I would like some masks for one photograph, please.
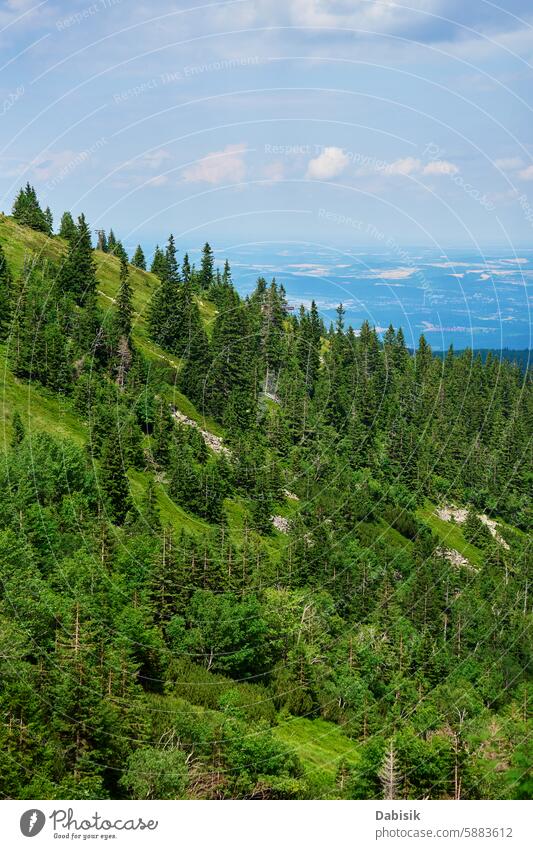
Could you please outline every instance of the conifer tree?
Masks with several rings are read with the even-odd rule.
[[[15,448],[23,442],[25,435],[25,429],[20,415],[18,411],[14,411],[12,423],[12,428],[11,447]]]
[[[79,304],[83,305],[91,296],[96,294],[97,283],[90,230],[83,214],[78,219],[76,238],[70,241],[68,256],[61,269],[59,277],[59,284],[61,291],[71,293]]]
[[[182,355],[186,358],[179,375],[179,385],[182,391],[196,404],[202,407],[205,399],[205,389],[211,362],[209,341],[203,325],[198,307],[192,293],[192,286],[190,284],[182,286],[182,299],[184,315],[184,343],[186,347]]]
[[[0,244],[0,342],[6,339],[10,328],[12,311],[12,299],[13,295],[12,286],[12,276],[2,247]]]
[[[46,231],[48,235],[53,235],[53,216],[51,211],[49,207],[47,206],[44,212],[44,215],[46,223],[47,229]]]
[[[111,516],[117,524],[122,524],[131,505],[128,480],[124,466],[124,460],[121,443],[119,437],[118,430],[115,426],[103,444],[101,460],[100,482]]]
[[[161,280],[165,278],[167,273],[165,255],[163,251],[157,246],[156,246],[154,255],[151,266],[150,271],[154,274]]]
[[[176,250],[174,238],[172,234],[170,234],[165,252],[165,275],[169,282],[176,286],[180,282],[179,267],[176,255],[177,251]]]
[[[198,277],[200,289],[206,293],[214,283],[214,259],[212,250],[208,242],[206,242],[203,249],[200,269]]]
[[[69,211],[65,211],[62,216],[60,225],[59,236],[69,242],[75,240],[77,236],[77,229],[70,212]]]
[[[114,253],[114,250],[117,244],[117,240],[114,233],[113,229],[111,228],[108,235],[107,240],[108,253]]]
[[[144,253],[140,244],[138,244],[136,249],[131,262],[132,265],[142,270],[146,270],[146,262]]]
[[[185,253],[183,258],[181,271],[183,283],[186,284],[190,283],[192,279],[192,272],[189,260],[188,253]]]
[[[131,335],[133,310],[132,301],[133,293],[129,278],[130,278],[128,265],[122,256],[120,266],[120,283],[116,303],[117,312],[116,315],[116,326],[119,336],[128,338]]]
[[[49,224],[45,215],[40,206],[35,190],[28,182],[25,187],[20,189],[13,205],[13,217],[17,223],[45,233],[49,232]]]
[[[120,261],[124,260],[127,264],[128,260],[128,255],[121,241],[117,240],[112,252],[114,256],[116,256]]]

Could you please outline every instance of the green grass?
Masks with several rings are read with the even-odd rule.
[[[27,433],[45,431],[60,438],[70,438],[78,444],[83,444],[87,438],[87,431],[83,423],[75,413],[69,400],[61,398],[35,383],[18,380],[6,366],[5,346],[0,346],[0,425],[1,429],[0,440],[3,451],[8,446],[12,435],[11,421],[16,410],[20,415]]]
[[[332,782],[335,778],[340,762],[344,760],[351,765],[357,764],[359,756],[357,744],[345,735],[339,726],[321,719],[308,719],[299,717],[290,719],[273,728],[273,732],[277,738],[285,742],[298,756],[307,772],[316,773],[327,778]]]
[[[416,515],[428,525],[431,529],[439,538],[444,546],[448,548],[452,548],[456,550],[474,565],[481,566],[483,559],[483,554],[481,550],[466,540],[459,525],[440,519],[435,513],[435,505],[428,502],[416,511]]]

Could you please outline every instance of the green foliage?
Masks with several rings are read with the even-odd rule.
[[[435,359],[424,338],[412,356],[401,331],[390,327],[381,338],[367,322],[355,333],[339,307],[336,326],[326,332],[314,304],[291,315],[282,285],[260,278],[250,298],[242,299],[233,286],[228,262],[220,273],[207,246],[198,273],[185,255],[180,270],[173,237],[153,261],[161,285],[136,262],[129,267],[112,230],[94,254],[83,216],[77,228],[65,213],[57,239],[7,218],[0,221],[0,304],[3,318],[4,454],[0,470],[0,789],[5,797],[24,798],[530,798],[532,785],[528,768],[531,560],[527,534],[531,521],[531,378],[514,366],[467,352]],[[471,506],[465,524],[444,521],[435,508],[451,504]],[[496,538],[478,517],[485,514],[498,522]]]
[[[27,226],[35,230],[51,235],[52,228],[51,221],[51,214],[47,215],[41,208],[35,190],[28,182],[24,188],[21,188],[13,204],[13,216],[17,223]]]

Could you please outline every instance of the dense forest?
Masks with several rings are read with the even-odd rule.
[[[260,277],[250,297],[239,297],[227,261],[220,270],[207,243],[197,266],[178,252],[172,235],[149,266],[141,245],[130,258],[113,231],[98,230],[94,245],[87,219],[64,213],[56,233],[51,211],[42,209],[34,189],[28,184],[15,199],[12,216],[0,216],[0,355],[3,373],[0,508],[0,792],[4,798],[417,799],[532,798],[530,715],[532,456],[533,397],[531,372],[498,357],[465,351],[436,358],[422,335],[415,353],[407,349],[401,327],[378,335],[372,326],[348,327],[340,304],[334,326],[325,326],[315,305],[290,312],[282,284]]]

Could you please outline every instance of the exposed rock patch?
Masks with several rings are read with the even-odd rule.
[[[271,516],[271,521],[274,527],[279,531],[286,534],[290,531],[290,523],[288,519],[279,515]]]
[[[223,440],[219,437],[206,430],[202,429],[196,422],[185,415],[178,410],[173,409],[172,414],[175,419],[181,423],[195,428],[200,432],[208,448],[209,448],[218,454],[223,454],[228,457],[232,456],[230,450],[223,444]]]
[[[458,524],[462,524],[466,521],[469,511],[465,508],[460,508],[453,505],[446,505],[436,509],[436,515],[441,519],[448,522],[454,521]],[[488,529],[494,539],[505,549],[509,551],[509,545],[497,530],[498,525],[495,520],[490,518],[485,514],[477,514],[479,519]]]

